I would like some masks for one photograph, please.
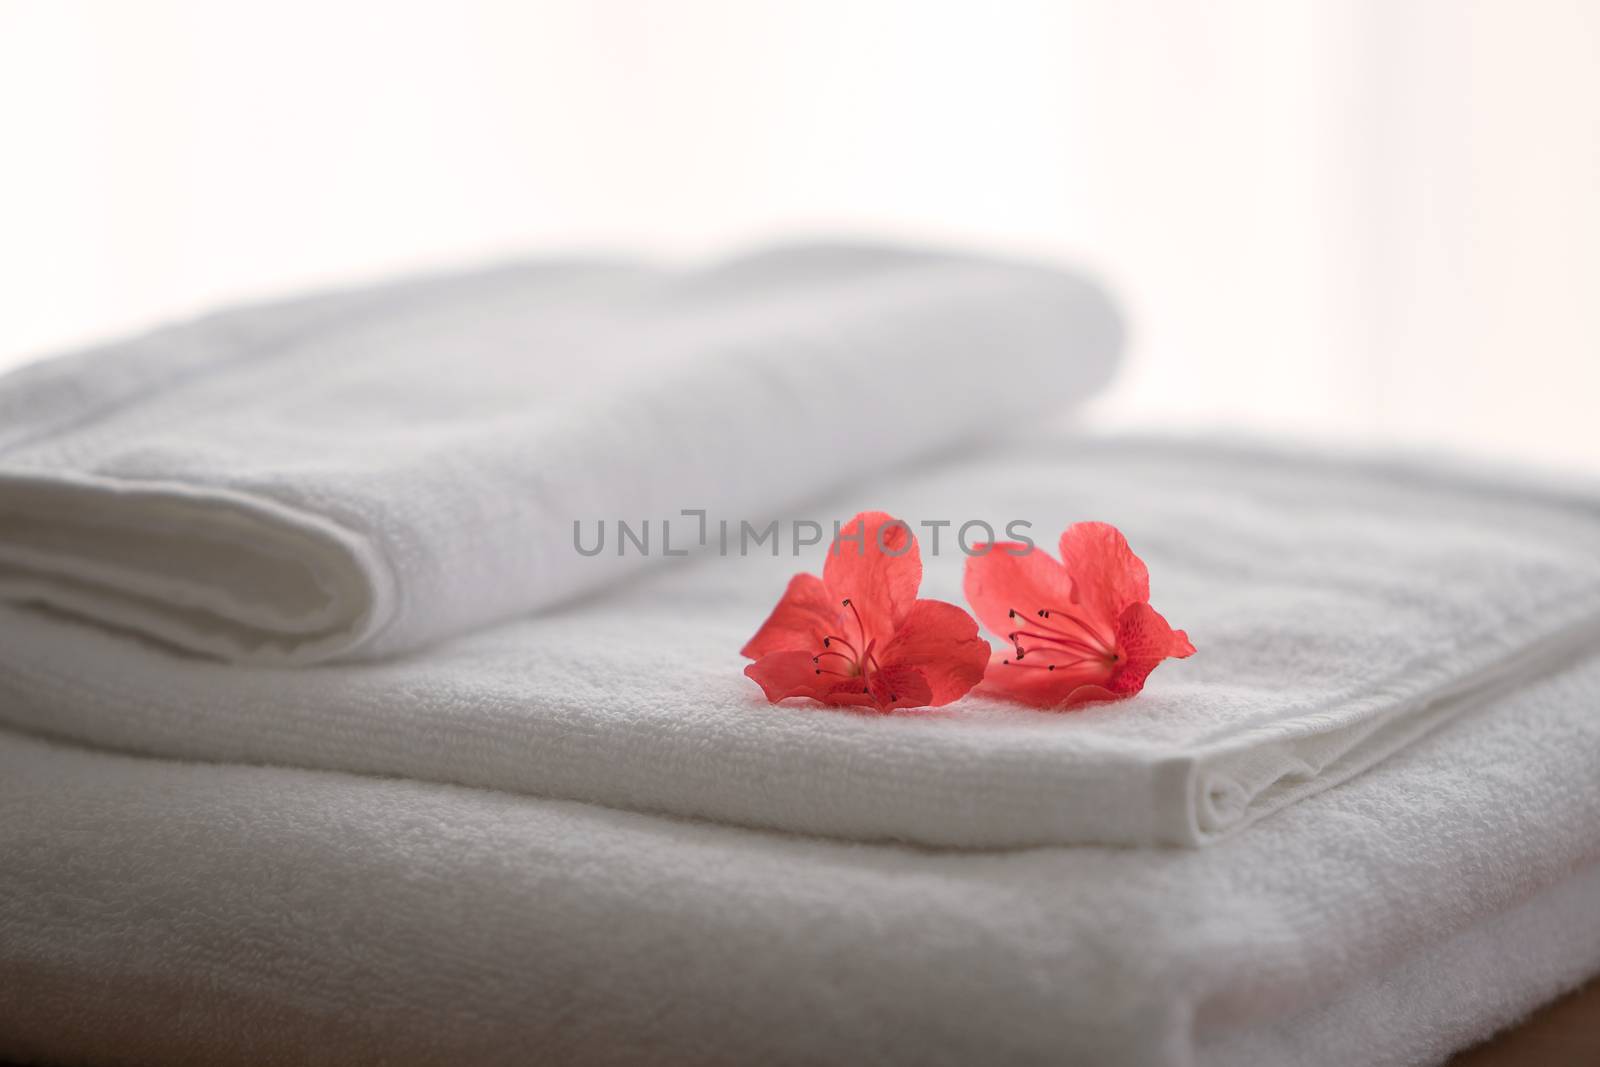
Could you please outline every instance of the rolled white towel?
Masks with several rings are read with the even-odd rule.
[[[639,553],[578,561],[572,550],[576,520],[676,515],[683,508],[754,517],[1002,424],[1074,403],[1108,380],[1121,342],[1121,324],[1107,297],[1077,273],[888,247],[812,246],[780,249],[693,271],[621,262],[543,262],[228,311],[122,343],[33,366],[0,381],[0,598],[36,602],[222,659],[288,664],[389,655],[569,598],[640,564]]]

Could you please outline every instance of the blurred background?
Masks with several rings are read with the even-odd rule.
[[[1600,471],[1600,6],[1588,0],[1125,0],[939,3],[934,0],[289,2],[0,0],[0,367],[241,298],[518,253],[606,249],[695,258],[773,238],[852,233],[958,243],[1081,261],[1116,288],[1135,329],[1125,373],[1088,416],[1102,426],[1214,427],[1460,451],[1497,459]]]

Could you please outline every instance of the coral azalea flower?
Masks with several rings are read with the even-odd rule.
[[[1061,536],[1059,562],[1042,551],[1014,543],[996,543],[967,560],[964,588],[967,600],[985,627],[1010,642],[1012,652],[996,658],[983,691],[1039,707],[1064,708],[1128,697],[1140,692],[1149,673],[1166,657],[1189,657],[1195,650],[1184,631],[1173,629],[1149,604],[1148,570],[1115,527],[1100,522],[1072,524]]]
[[[983,677],[991,651],[972,617],[953,604],[916,597],[923,572],[917,542],[908,525],[883,513],[867,511],[844,526],[828,552],[822,576],[796,574],[767,620],[741,651],[755,661],[744,669],[773,703],[788,697],[804,697],[830,705],[855,706],[877,711],[943,705],[962,697]]]

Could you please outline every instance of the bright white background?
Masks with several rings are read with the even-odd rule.
[[[1127,372],[1092,414],[1104,423],[1208,424],[1477,451],[1488,456],[1600,468],[1600,4],[1583,0],[1157,0],[939,3],[935,0],[468,2],[0,2],[0,366],[229,300],[431,264],[593,246],[695,256],[772,237],[851,231],[964,242],[1079,259],[1117,287],[1137,330]]]

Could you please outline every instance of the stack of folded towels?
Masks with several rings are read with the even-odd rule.
[[[1180,439],[1077,436],[1056,423],[1113,374],[1123,333],[1111,303],[1084,277],[1047,267],[904,249],[818,245],[777,250],[694,271],[599,260],[534,263],[234,310],[12,373],[0,389],[0,1056],[79,1062],[1053,1062],[1251,1065],[1433,1062],[1600,971],[1600,493],[1425,464]],[[737,654],[794,572],[819,570],[825,544],[793,545],[794,518],[828,527],[869,507],[950,527],[936,556],[924,542],[925,595],[961,602],[960,524],[1027,520],[1044,545],[1073,520],[1114,522],[1151,566],[1156,602],[1200,651],[1157,672],[1136,700],[1050,714],[975,696],[941,709],[877,716],[763,700]],[[741,555],[736,530],[776,520],[779,538]],[[617,538],[618,520],[651,533],[649,552]]]

